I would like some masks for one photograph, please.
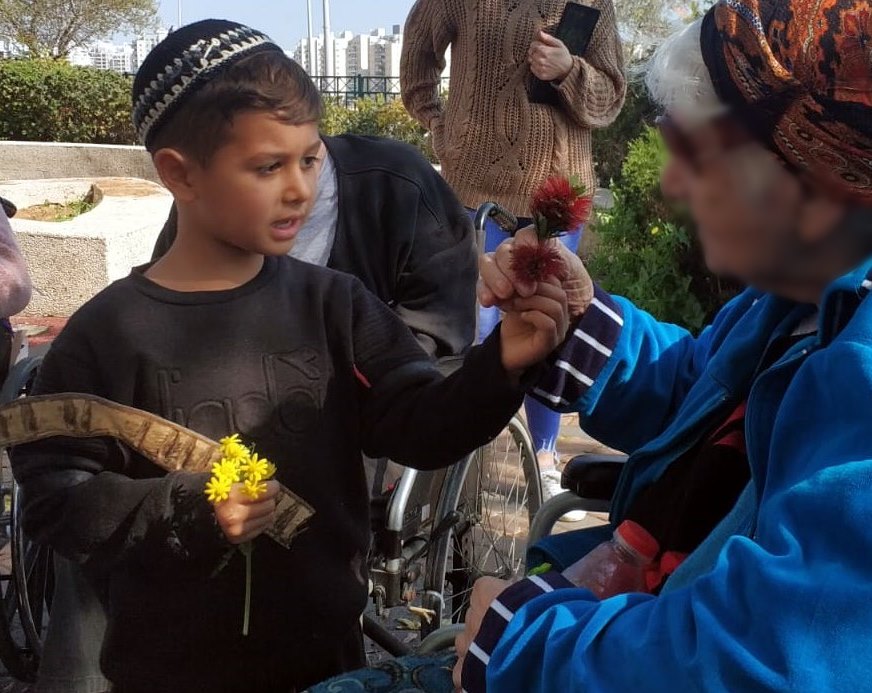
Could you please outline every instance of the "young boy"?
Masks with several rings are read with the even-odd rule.
[[[29,535],[79,563],[103,596],[109,621],[101,661],[114,692],[293,691],[363,663],[359,617],[365,605],[368,500],[360,454],[385,455],[423,469],[448,465],[498,432],[521,403],[520,374],[544,358],[564,337],[568,319],[563,291],[544,283],[536,296],[516,302],[501,331],[469,355],[463,369],[444,381],[400,320],[353,277],[291,259],[286,255],[309,210],[318,169],[320,96],[300,68],[263,34],[231,22],[207,20],[177,30],[154,49],[140,69],[134,87],[134,121],[179,209],[178,236],[166,256],[107,288],[74,315],[43,362],[37,393],[83,392],[153,412],[215,439],[235,432],[278,466],[277,480],[308,502],[316,512],[288,550],[260,534],[272,524],[276,484],[258,501],[247,500],[237,488],[228,500],[211,507],[204,496],[205,475],[181,472],[165,473],[113,439],[56,439],[17,448],[13,465],[24,496],[24,522]],[[245,562],[238,554],[217,571],[229,547],[253,540],[250,633],[241,635]]]

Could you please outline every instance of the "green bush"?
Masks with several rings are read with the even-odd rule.
[[[604,187],[608,187],[620,177],[622,165],[627,155],[629,143],[637,138],[642,132],[644,127],[652,122],[655,114],[655,106],[650,100],[643,84],[638,80],[633,80],[628,83],[627,94],[624,106],[616,119],[609,127],[592,131],[592,148],[599,184]]]
[[[131,78],[113,72],[72,66],[62,60],[0,60],[0,139],[31,141],[58,141],[109,144],[136,144],[136,138],[131,121]],[[380,97],[366,97],[358,100],[349,107],[335,99],[326,99],[321,128],[326,135],[349,133],[387,137],[406,142],[420,149],[429,160],[435,161],[428,133],[407,113],[400,99],[386,100]]]
[[[661,196],[658,177],[666,159],[665,146],[656,130],[647,126],[640,136],[631,142],[618,180],[612,190],[616,200],[614,208],[598,215],[595,229],[596,243],[588,262],[589,269],[607,290],[625,296],[660,319],[682,325],[697,332],[717,310],[739,290],[737,285],[719,280],[706,269],[689,217],[673,209]]]
[[[380,97],[367,97],[356,100],[349,108],[336,99],[325,99],[324,115],[321,122],[321,131],[328,135],[336,135],[346,133],[386,137],[405,142],[416,147],[431,161],[437,160],[430,145],[430,138],[422,126],[410,116],[399,99],[385,100]]]
[[[46,60],[17,60],[0,60],[0,103],[4,104],[0,112],[0,139],[49,142],[58,141],[106,144],[133,144],[137,140],[131,121],[131,82],[129,78],[113,72],[74,66],[62,61]]]

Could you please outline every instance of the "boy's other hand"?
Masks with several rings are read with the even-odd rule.
[[[243,485],[239,483],[233,485],[229,499],[215,504],[214,509],[218,523],[230,544],[240,544],[254,539],[271,526],[274,520],[276,501],[280,486],[276,480],[265,481],[267,489],[258,499],[254,500],[247,496],[243,491]]]
[[[517,374],[543,360],[564,340],[569,324],[569,314],[566,294],[555,277],[536,284],[536,292],[528,297],[517,297],[503,304],[504,315],[500,331],[502,363],[508,373]]]
[[[486,307],[497,306],[504,309],[516,297],[531,297],[536,291],[536,284],[527,281],[516,275],[512,268],[513,251],[516,246],[539,244],[534,227],[519,230],[516,234],[499,245],[495,252],[483,255],[480,260],[480,278],[478,286],[478,297],[481,304]],[[564,265],[566,278],[562,283],[562,287],[566,292],[570,315],[574,318],[584,314],[594,295],[594,289],[592,280],[580,258],[558,241],[552,240],[560,254]]]

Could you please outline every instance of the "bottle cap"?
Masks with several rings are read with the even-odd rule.
[[[618,527],[616,531],[625,542],[649,562],[655,559],[660,549],[658,541],[643,527],[634,521],[629,520],[625,520]]]

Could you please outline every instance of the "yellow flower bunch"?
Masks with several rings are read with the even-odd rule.
[[[206,483],[205,492],[208,500],[214,504],[228,500],[233,484],[241,483],[243,493],[253,500],[258,499],[266,490],[266,482],[276,474],[276,467],[267,459],[260,456],[242,443],[237,433],[219,440],[222,456],[220,460],[212,465],[210,480]],[[247,636],[249,631],[250,611],[252,583],[252,566],[251,557],[254,546],[250,540],[231,550],[216,571],[220,571],[237,550],[245,556],[246,570],[242,634]]]
[[[220,439],[222,458],[211,466],[212,475],[206,486],[205,491],[208,500],[214,504],[228,499],[233,484],[242,482],[244,494],[255,500],[266,491],[266,481],[274,476],[276,468],[268,459],[260,457],[241,442],[238,433]]]

